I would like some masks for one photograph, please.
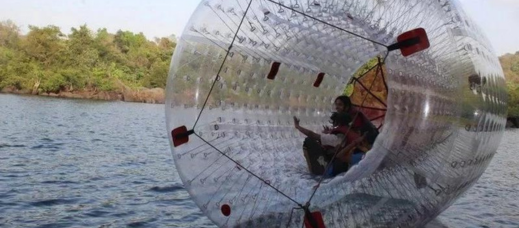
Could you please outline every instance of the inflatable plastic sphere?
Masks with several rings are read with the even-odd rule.
[[[424,225],[447,208],[479,179],[495,153],[505,128],[507,101],[503,72],[491,46],[479,28],[467,16],[456,1],[442,0],[208,0],[201,3],[190,20],[176,47],[168,80],[166,112],[169,135],[176,168],[187,190],[201,210],[220,227],[415,227]],[[364,113],[380,131],[376,140],[360,162],[336,176],[311,174],[302,148],[305,136],[294,128],[293,116],[300,118],[300,125],[320,134],[324,125],[328,125],[336,97],[348,92],[357,111]]]

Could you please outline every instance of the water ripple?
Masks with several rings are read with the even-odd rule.
[[[175,192],[180,190],[184,190],[184,188],[180,185],[173,185],[171,186],[166,186],[162,187],[158,186],[155,186],[149,189],[150,191],[162,193]]]
[[[76,202],[77,202],[77,200],[69,199],[49,199],[47,200],[43,200],[30,203],[30,205],[38,207],[51,206],[66,204],[72,204]]]
[[[22,148],[27,146],[20,144],[9,145],[11,144],[0,144],[0,149],[3,148]]]

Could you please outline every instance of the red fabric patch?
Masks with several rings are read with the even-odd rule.
[[[273,62],[269,73],[267,76],[268,79],[273,80],[276,76],[279,70],[280,64],[282,63],[278,62]]]
[[[324,78],[325,73],[319,73],[317,78],[313,85],[315,87],[319,87],[322,82]]]
[[[407,40],[415,38],[419,38],[419,43],[406,47],[404,47],[400,48],[401,52],[404,57],[411,55],[415,53],[426,49],[430,47],[430,45],[428,37],[426,31],[422,28],[418,28],[404,33],[399,36],[398,36],[397,40],[399,43],[404,41]]]
[[[227,204],[225,204],[221,206],[221,211],[223,215],[227,217],[228,216],[231,214],[231,207]]]
[[[189,136],[180,137],[179,134],[186,133],[187,131],[187,130],[186,126],[182,126],[173,130],[171,134],[172,136],[174,147],[176,147],[183,144],[188,142],[189,140]]]
[[[312,212],[310,216],[314,217],[313,218],[316,222],[317,223],[317,227],[313,227],[311,224],[311,223],[307,217],[305,216],[304,222],[305,228],[326,228],[324,224],[323,218],[321,213],[317,211],[318,212]]]

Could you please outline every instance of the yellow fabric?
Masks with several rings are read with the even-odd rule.
[[[387,103],[387,91],[384,83],[385,79],[379,71],[377,75],[377,68],[375,68],[368,72],[359,80],[368,90],[371,86],[370,95],[368,92],[360,83],[354,83],[353,89],[349,89],[353,91],[351,91],[350,98],[353,104],[359,106],[376,108],[385,109],[386,107],[376,99],[373,95],[374,95],[382,101]],[[382,67],[385,76],[385,67]]]

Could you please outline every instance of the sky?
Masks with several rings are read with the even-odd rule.
[[[59,26],[63,32],[68,33],[71,27],[77,27],[84,24],[95,30],[99,28],[106,28],[111,32],[115,32],[120,29],[135,32],[143,32],[148,38],[169,36],[173,34],[179,36],[182,32],[191,15],[200,1],[196,0],[0,0],[0,21],[11,20],[21,27],[23,32],[27,32],[29,25],[43,26],[50,25]],[[459,0],[467,13],[471,16],[487,35],[498,55],[519,52],[519,0]]]

